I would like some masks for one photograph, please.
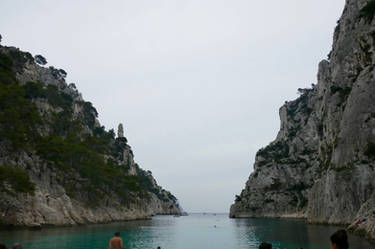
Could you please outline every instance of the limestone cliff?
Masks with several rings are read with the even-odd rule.
[[[0,213],[0,226],[24,226],[69,225],[147,218],[157,214],[180,214],[181,211],[176,198],[169,192],[158,186],[150,171],[144,171],[134,162],[133,153],[125,138],[122,125],[120,125],[117,139],[113,130],[106,131],[97,119],[97,112],[90,102],[85,102],[73,83],[68,85],[65,81],[66,71],[52,67],[45,67],[46,61],[42,56],[33,57],[28,53],[13,47],[0,46],[0,200]]]
[[[287,102],[280,109],[281,128],[276,138],[271,144],[257,152],[253,172],[250,176],[243,191],[236,199],[230,210],[230,217],[301,217],[313,222],[336,224],[347,224],[354,223],[360,219],[367,219],[364,223],[351,225],[352,229],[364,231],[368,236],[375,238],[375,213],[373,204],[375,200],[375,74],[375,22],[374,18],[375,8],[375,0],[347,0],[345,8],[334,34],[333,47],[328,59],[321,62],[319,66],[317,85],[313,85],[311,89],[299,89],[301,96],[293,101]]]

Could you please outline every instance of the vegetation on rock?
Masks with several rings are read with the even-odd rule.
[[[70,180],[62,184],[70,195],[74,196],[76,191],[86,190],[91,198],[90,202],[98,202],[104,194],[116,193],[125,202],[131,202],[138,198],[149,198],[150,193],[155,193],[160,199],[166,200],[160,189],[155,187],[149,174],[138,167],[136,175],[129,175],[130,161],[121,164],[124,149],[129,148],[126,138],[116,138],[113,130],[106,131],[104,127],[96,127],[96,119],[98,114],[92,103],[74,99],[74,97],[62,91],[59,86],[54,85],[43,82],[27,82],[21,85],[16,78],[16,72],[19,72],[28,60],[34,60],[30,54],[22,52],[16,49],[9,49],[4,51],[0,50],[0,135],[8,151],[25,151],[31,154],[35,153],[50,167],[62,172],[78,172],[81,177],[90,180],[79,189],[72,187]],[[12,166],[0,166],[0,181],[9,183],[15,191],[32,193],[35,187],[28,177],[27,172],[17,169]],[[63,80],[66,76],[66,71],[49,67],[50,72],[56,79]],[[42,55],[36,55],[35,62],[43,65],[47,62]],[[74,117],[74,106],[81,108],[83,116]],[[46,110],[38,109],[36,102],[51,106]],[[169,198],[176,200],[174,196],[170,194]]]
[[[264,148],[259,150],[256,155],[267,159],[267,158],[271,159],[271,158],[275,160],[276,162],[280,162],[281,159],[288,157],[289,153],[289,147],[286,143],[282,141],[278,141],[278,142],[271,144]]]
[[[47,60],[41,55],[37,55],[33,57],[35,58],[34,59],[36,63],[41,65],[45,65],[47,64]]]
[[[0,190],[3,191],[10,191],[6,188],[5,184],[7,184],[11,186],[13,190],[24,193],[33,194],[34,194],[35,188],[35,184],[30,180],[28,172],[25,170],[4,166],[0,166]]]
[[[41,118],[35,105],[26,99],[26,93],[25,88],[20,85],[15,78],[15,74],[12,69],[13,61],[10,57],[0,52],[0,130],[0,136],[5,140],[11,143],[12,150],[19,150],[26,149],[33,145],[37,139],[38,135],[36,131],[37,126],[41,123]]]
[[[360,17],[366,18],[365,19],[367,23],[371,23],[374,17],[375,13],[375,0],[370,0],[360,11]]]
[[[372,159],[375,159],[375,143],[371,142],[373,141],[368,140],[367,142],[367,146],[365,151],[365,155]]]

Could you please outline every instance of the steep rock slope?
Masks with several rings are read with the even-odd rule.
[[[253,172],[250,176],[243,191],[236,199],[230,210],[230,217],[302,217],[314,222],[336,224],[352,224],[351,228],[363,232],[375,239],[375,214],[373,205],[375,196],[375,88],[375,22],[373,17],[375,12],[375,0],[347,0],[343,14],[334,33],[333,47],[328,60],[324,60],[319,64],[318,83],[310,89],[299,89],[301,95],[298,99],[286,103],[280,109],[281,128],[275,141],[257,152]],[[364,223],[357,223],[359,219],[367,219]]]
[[[97,119],[97,112],[90,102],[85,102],[73,83],[68,85],[65,81],[66,73],[63,69],[40,66],[47,63],[42,56],[33,57],[28,53],[13,47],[0,46],[0,200],[0,209],[2,213],[0,217],[0,225],[9,226],[71,225],[146,218],[156,214],[180,214],[180,209],[176,198],[169,192],[158,186],[150,171],[144,171],[134,162],[132,150],[123,134],[122,124],[116,138],[113,130],[106,131]]]

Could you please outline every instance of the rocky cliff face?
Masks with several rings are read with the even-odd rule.
[[[107,132],[97,119],[97,112],[90,102],[85,102],[73,83],[68,85],[65,81],[66,71],[59,69],[40,66],[35,62],[44,63],[28,54],[12,47],[0,46],[0,200],[0,209],[2,213],[0,217],[0,225],[27,226],[60,225],[71,225],[146,218],[156,214],[180,214],[181,211],[176,198],[169,192],[158,186],[150,171],[144,171],[134,162],[133,153],[125,138],[122,125],[120,126],[117,139],[112,129]]]
[[[365,233],[375,239],[375,214],[374,209],[375,169],[375,43],[375,1],[361,0],[347,0],[345,8],[334,34],[333,48],[328,60],[324,60],[319,64],[318,83],[310,89],[299,89],[301,95],[298,99],[286,103],[280,109],[281,128],[275,141],[257,152],[254,169],[244,189],[230,208],[230,217],[302,217],[314,222],[336,224],[352,224],[351,228]],[[363,224],[354,223],[360,219],[367,219]]]

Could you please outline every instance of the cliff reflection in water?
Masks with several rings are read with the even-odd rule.
[[[316,225],[311,225],[299,220],[273,219],[229,219],[227,214],[198,214],[191,214],[187,216],[177,218],[172,216],[157,216],[150,220],[136,221],[74,227],[47,228],[40,231],[0,231],[0,243],[5,243],[9,246],[16,242],[21,242],[24,249],[91,249],[108,248],[108,241],[116,231],[120,231],[126,249],[154,249],[158,246],[164,249],[257,249],[261,242],[266,241],[273,244],[274,248],[295,249],[302,247],[306,249],[330,249],[329,235],[341,227]],[[374,247],[362,238],[349,236],[350,248],[373,249]]]
[[[234,219],[233,224],[235,228],[236,237],[239,244],[239,248],[257,248],[261,242],[271,242],[274,248],[294,248],[296,249],[301,247],[305,249],[330,249],[330,236],[341,227],[335,226],[330,226],[309,224],[302,220],[292,219],[264,219],[266,218],[256,219],[247,218],[243,219]],[[371,244],[362,238],[349,234],[349,238],[350,248],[374,248]]]

